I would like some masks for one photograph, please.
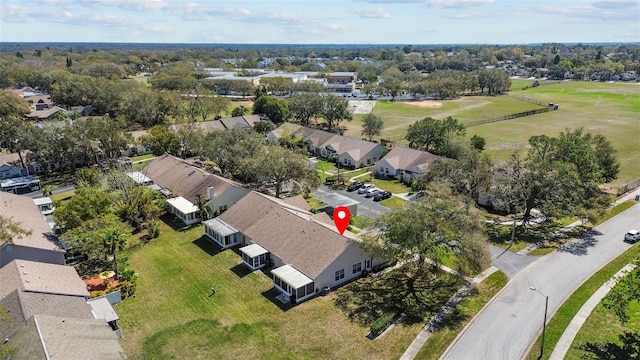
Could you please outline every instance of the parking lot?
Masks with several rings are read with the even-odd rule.
[[[391,209],[381,205],[377,202],[373,202],[373,197],[367,199],[364,194],[358,194],[357,191],[349,192],[345,190],[334,190],[324,185],[322,185],[311,193],[323,202],[328,202],[330,195],[336,193],[354,200],[360,202],[358,206],[358,216],[363,216],[374,217],[386,213],[391,212]]]

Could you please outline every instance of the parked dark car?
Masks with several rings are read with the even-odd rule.
[[[362,181],[356,181],[347,187],[347,191],[349,191],[349,192],[357,190],[364,185],[364,182]]]
[[[391,197],[391,193],[392,192],[380,190],[382,191],[377,192],[374,197],[373,200],[376,201],[380,201]]]

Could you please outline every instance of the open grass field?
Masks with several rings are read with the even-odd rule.
[[[613,83],[558,81],[540,81],[540,87],[522,89],[533,84],[532,80],[513,80],[512,94],[523,96],[545,103],[552,102],[560,105],[558,110],[511,120],[475,126],[467,129],[467,136],[479,135],[487,140],[486,150],[498,160],[505,160],[514,150],[525,150],[530,136],[543,134],[555,136],[566,128],[584,128],[586,131],[606,136],[617,151],[621,167],[618,179],[614,183],[627,183],[640,177],[640,113],[640,83]],[[400,102],[378,101],[372,112],[381,116],[385,122],[381,137],[405,145],[404,137],[408,126],[416,121],[428,116],[440,119],[451,116],[464,123],[539,108],[536,104],[525,102],[509,96],[496,97],[462,97],[458,99],[439,102],[441,106],[421,107]],[[346,136],[361,138],[362,120],[363,115],[354,115],[353,121],[341,123],[347,129]]]
[[[420,324],[409,326],[396,326],[392,331],[373,341],[365,337],[370,329],[349,321],[346,314],[334,306],[334,294],[316,298],[284,311],[275,301],[272,280],[260,272],[251,273],[242,265],[240,256],[232,250],[220,251],[202,237],[203,229],[201,225],[184,232],[173,230],[162,222],[160,237],[128,254],[130,267],[138,273],[139,279],[136,297],[127,299],[116,308],[121,318],[120,323],[124,336],[121,343],[129,359],[230,359],[249,358],[274,359],[398,359],[420,330]],[[216,287],[216,295],[209,297],[211,286]]]

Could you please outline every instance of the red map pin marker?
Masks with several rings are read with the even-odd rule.
[[[341,236],[347,228],[349,224],[350,218],[350,212],[348,208],[344,206],[339,206],[334,209],[333,218],[334,222]]]

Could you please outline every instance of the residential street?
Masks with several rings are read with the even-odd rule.
[[[584,281],[600,268],[632,245],[623,242],[624,234],[631,228],[640,228],[640,203],[632,208],[597,227],[588,235],[578,240],[573,244],[541,258],[515,276],[505,287],[474,319],[445,352],[442,359],[510,359],[522,359],[542,328],[545,306],[545,295],[549,298],[548,318],[550,318],[569,295]],[[554,349],[544,349],[550,353]],[[534,286],[538,291],[530,290]]]

